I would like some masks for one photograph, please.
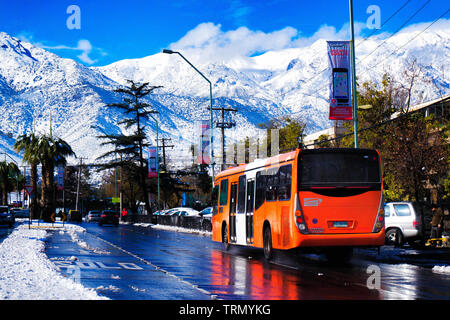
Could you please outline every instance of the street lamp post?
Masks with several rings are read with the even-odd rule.
[[[213,136],[213,117],[212,110],[213,112],[212,93],[212,85],[210,80],[201,72],[190,62],[179,52],[170,50],[169,49],[165,49],[164,48],[163,53],[168,54],[177,54],[182,58],[209,83],[210,91],[210,153],[212,168],[212,187],[214,187],[214,180],[215,176],[214,171],[214,164],[215,166],[214,159]]]
[[[352,97],[354,128],[354,147],[357,148],[359,147],[358,136],[358,129],[357,102],[356,81],[355,58],[354,32],[353,6],[353,1],[349,0],[350,19],[351,33],[350,52],[351,50],[351,61],[352,83]]]
[[[157,209],[160,210],[160,177],[159,158],[159,124],[156,118],[151,115],[153,114],[149,114],[150,117],[155,121],[156,125],[156,154],[157,174]],[[159,112],[154,112],[157,113]]]

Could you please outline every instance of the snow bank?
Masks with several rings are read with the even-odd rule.
[[[195,229],[191,229],[175,226],[163,225],[157,224],[155,225],[151,225],[152,228],[155,229],[165,230],[170,231],[179,232],[196,234],[204,236],[212,236],[212,232],[210,231],[199,230]]]
[[[0,299],[23,300],[88,300],[107,299],[99,295],[95,290],[86,288],[73,280],[65,277],[58,273],[55,266],[44,253],[45,247],[45,240],[47,236],[46,225],[41,223],[38,229],[29,229],[28,224],[22,224],[0,244]],[[77,228],[84,229],[78,226],[72,225],[65,225],[66,230]]]
[[[446,266],[434,266],[432,269],[433,272],[442,273],[450,274],[450,266],[448,265],[444,265]]]

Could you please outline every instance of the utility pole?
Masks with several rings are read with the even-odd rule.
[[[76,210],[78,210],[79,194],[80,189],[81,171],[82,163],[83,159],[88,159],[86,158],[81,157],[79,158],[80,160],[79,169],[78,173],[77,186],[76,203],[75,211]]]
[[[230,108],[221,107],[219,108],[212,108],[213,110],[217,110],[221,111],[221,122],[216,122],[216,127],[221,128],[222,148],[222,162],[221,169],[224,170],[226,169],[226,162],[225,143],[225,134],[224,130],[227,129],[234,127],[236,125],[235,122],[226,122],[225,119],[225,112],[237,112],[237,109],[229,107]]]
[[[162,148],[163,154],[163,160],[164,170],[168,171],[167,170],[166,161],[166,155],[165,150],[166,148],[170,148],[173,149],[174,145],[166,145],[166,142],[173,140],[170,138],[161,138],[159,139],[162,143],[162,145],[158,147]]]

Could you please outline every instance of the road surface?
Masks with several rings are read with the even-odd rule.
[[[359,250],[350,263],[342,266],[331,265],[320,255],[297,255],[278,252],[272,264],[265,261],[261,250],[234,246],[226,252],[220,243],[212,242],[209,236],[164,230],[154,226],[121,225],[117,227],[83,223],[86,232],[78,233],[54,231],[46,244],[46,253],[63,274],[112,299],[122,300],[159,299],[166,300],[189,299],[199,300],[222,299],[290,300],[317,299],[379,300],[392,299],[450,299],[450,274],[434,272],[431,268],[433,261],[427,260],[431,265],[410,264],[401,260],[383,264],[375,250]],[[381,249],[381,257],[385,257],[391,247]],[[410,251],[413,256],[417,251]]]

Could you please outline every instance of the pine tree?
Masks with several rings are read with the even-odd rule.
[[[98,137],[107,140],[101,145],[112,145],[114,149],[102,155],[97,159],[104,159],[114,157],[116,158],[109,161],[102,169],[109,169],[119,166],[126,167],[131,176],[137,180],[140,186],[142,199],[145,203],[146,212],[150,213],[151,211],[148,195],[148,189],[146,181],[147,172],[146,167],[146,162],[144,158],[144,149],[149,146],[145,132],[146,128],[145,123],[150,115],[158,112],[156,111],[147,109],[152,106],[144,100],[148,95],[161,86],[151,86],[147,83],[137,83],[127,79],[128,86],[114,90],[114,92],[119,93],[123,95],[123,102],[107,104],[107,107],[122,111],[126,117],[117,124],[121,125],[125,125],[126,130],[132,128],[135,130],[130,134],[105,134]]]

